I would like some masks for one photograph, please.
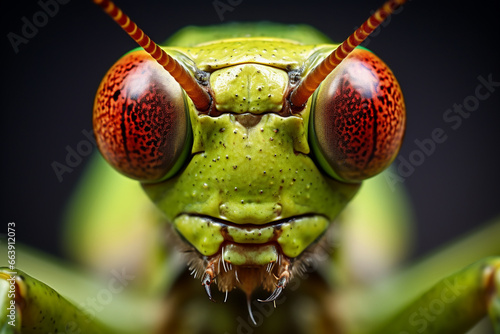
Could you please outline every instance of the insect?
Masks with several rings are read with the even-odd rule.
[[[124,139],[120,140],[105,138],[113,131],[99,127],[119,126],[121,134],[134,135],[122,129],[125,125],[114,118],[111,111],[114,102],[124,105],[123,101],[130,99],[134,102],[127,104],[133,110],[142,108],[139,102],[134,100],[134,94],[141,94],[128,91],[126,93],[119,89],[114,82],[122,80],[120,76],[133,77],[134,73],[128,72],[127,68],[139,67],[138,63],[145,62],[143,53],[132,53],[122,60],[124,64],[118,64],[110,73],[107,80],[102,84],[96,99],[96,132],[101,143],[101,150],[113,166],[121,171],[145,182],[144,187],[155,202],[161,202],[160,196],[170,196],[164,189],[159,189],[154,182],[159,180],[167,184],[181,170],[189,176],[188,181],[182,182],[177,179],[177,191],[165,200],[169,204],[163,205],[164,211],[176,210],[170,206],[176,201],[181,202],[189,202],[175,197],[181,196],[196,198],[192,202],[201,204],[200,209],[191,209],[197,214],[187,217],[173,213],[175,227],[180,234],[195,250],[191,249],[192,253],[199,252],[195,256],[193,266],[203,279],[203,285],[209,297],[212,298],[210,287],[213,282],[217,283],[222,291],[226,292],[236,286],[246,293],[247,303],[250,304],[250,298],[252,294],[260,285],[271,290],[271,296],[262,301],[277,301],[280,295],[290,282],[293,271],[291,258],[298,257],[308,246],[323,234],[327,222],[320,217],[315,217],[307,210],[288,220],[282,221],[281,217],[291,215],[283,212],[290,209],[279,203],[269,207],[261,206],[263,199],[269,198],[268,191],[272,193],[274,187],[285,193],[281,187],[297,189],[301,181],[306,183],[297,193],[310,191],[311,202],[315,202],[314,213],[322,212],[319,216],[334,216],[341,209],[337,203],[346,202],[357,190],[359,181],[380,171],[393,159],[397,151],[402,134],[402,124],[404,124],[404,109],[401,98],[398,94],[397,84],[388,70],[377,59],[373,59],[369,51],[359,50],[359,58],[372,63],[372,68],[374,72],[380,71],[389,77],[387,86],[384,86],[386,90],[392,89],[394,101],[386,101],[384,105],[392,105],[393,109],[388,111],[390,117],[396,118],[385,139],[393,137],[384,147],[390,147],[388,156],[373,158],[377,149],[373,148],[371,153],[366,153],[367,159],[378,163],[368,169],[368,175],[363,173],[367,171],[358,169],[356,158],[363,157],[363,152],[353,156],[350,164],[338,166],[339,160],[334,157],[340,153],[328,151],[331,147],[327,145],[321,146],[330,133],[328,128],[321,130],[321,126],[328,125],[328,118],[320,118],[326,115],[331,107],[327,103],[321,104],[322,97],[326,100],[330,97],[329,92],[320,88],[314,94],[319,101],[310,116],[315,122],[311,129],[292,123],[297,122],[296,115],[306,110],[301,99],[293,99],[293,93],[298,91],[303,79],[301,76],[307,78],[306,70],[299,71],[294,73],[293,65],[287,64],[268,63],[282,70],[281,66],[289,72],[286,76],[280,77],[281,72],[275,69],[270,70],[260,66],[260,62],[267,64],[265,56],[258,61],[259,65],[247,66],[247,59],[233,70],[231,66],[214,63],[206,65],[207,71],[221,66],[222,68],[218,74],[215,70],[211,73],[209,80],[203,71],[195,68],[190,69],[195,78],[205,84],[210,80],[210,86],[214,90],[212,98],[218,104],[215,109],[206,110],[208,103],[202,93],[189,95],[189,99],[180,99],[168,106],[167,113],[178,114],[182,115],[182,104],[186,103],[191,106],[191,100],[196,109],[206,112],[200,119],[191,119],[193,132],[193,138],[189,140],[189,135],[181,133],[188,120],[184,119],[175,119],[160,123],[168,125],[170,130],[174,128],[172,146],[161,145],[156,151],[148,151],[144,149],[137,154],[148,153],[133,160],[128,157],[135,153],[124,146],[120,148],[119,143],[124,143]],[[213,192],[215,182],[219,182],[217,174],[210,175],[211,163],[215,166],[219,162],[225,173],[228,168],[225,181],[222,176],[220,182],[231,182],[234,188],[231,186],[230,193],[221,193],[227,200],[221,204],[216,200],[217,207],[223,218],[209,219],[207,214],[203,214],[203,210],[211,210],[209,194]],[[321,169],[330,179],[337,178],[342,182],[328,181],[335,184],[335,193],[329,193],[332,198],[322,199],[313,197],[318,194],[328,193],[327,186],[310,190],[321,180],[313,176]],[[240,147],[233,143],[233,147],[228,150],[232,153],[225,156],[213,155],[214,150],[207,149],[211,143],[227,148],[223,145],[232,141],[236,141],[245,147],[243,143],[250,142],[249,147],[244,156],[238,156],[238,151]],[[300,147],[307,141],[307,136],[299,134],[308,131],[317,135],[315,146],[316,151],[313,151],[314,160],[302,160],[306,149]],[[177,86],[170,79],[166,79],[165,87],[159,87],[160,95],[156,91],[151,95],[167,100],[174,98],[167,94]],[[195,166],[198,162],[200,167],[185,167],[180,163],[186,155],[186,146],[192,140],[193,151],[198,154],[191,160]],[[235,120],[231,121],[231,116],[224,113],[225,108],[234,106],[234,101],[242,101],[240,110],[245,116],[232,116]],[[244,86],[250,81],[236,78],[247,78],[258,74],[265,75],[273,80],[254,81],[258,84],[253,88]],[[277,166],[291,165],[296,169],[289,168],[289,172],[266,167],[272,167],[264,163],[265,160],[273,161],[274,157]],[[174,150],[175,154],[165,154],[170,160],[155,164],[159,159],[154,153],[162,155],[162,150]],[[285,101],[291,105],[283,106],[282,99],[272,100],[273,96],[290,92],[290,101]],[[277,121],[271,116],[265,114],[267,110],[273,110],[280,116],[287,116],[289,121]],[[317,53],[318,60],[324,58],[324,54],[329,54],[334,48],[330,47],[327,52],[322,53],[322,49],[308,49],[309,54]],[[178,57],[182,59],[182,53],[201,52],[200,48],[194,52],[179,48],[168,50],[174,54],[178,53]],[[265,167],[261,174],[258,178],[252,178],[252,166]],[[293,90],[283,84],[275,86],[265,86],[267,82],[297,83]],[[148,135],[142,135],[130,140],[140,141],[145,144],[148,140],[156,141]],[[157,71],[146,66],[140,70],[150,74],[154,78],[160,75]],[[286,144],[293,145],[293,151],[288,152],[282,149],[270,149],[279,145],[283,146]],[[26,282],[18,281],[19,289],[25,284],[30,287],[30,278],[25,278]],[[347,83],[356,78],[351,72],[346,71]],[[198,86],[189,83],[187,88],[183,86],[185,91],[196,90]],[[325,79],[324,85],[337,86],[335,80]],[[149,159],[153,157],[148,163],[134,166],[133,162]],[[235,225],[227,222],[237,221],[246,228],[242,231]],[[366,68],[353,65],[353,74],[362,71]],[[195,182],[195,188],[198,192],[185,191],[190,187],[190,182]],[[292,52],[294,43],[286,44],[286,52]],[[342,163],[351,159],[344,150],[342,159]],[[155,133],[152,129],[144,130],[151,125],[147,124],[141,132]],[[236,164],[222,163],[221,160],[236,160]],[[254,193],[249,191],[251,184],[249,180],[257,188]],[[298,171],[298,165],[302,167],[307,166],[312,168]],[[265,118],[267,123],[261,128],[255,127],[263,122]],[[291,161],[286,163],[280,163],[280,157]],[[217,89],[225,84],[228,89],[217,91]],[[278,173],[289,173],[279,180]],[[290,110],[290,114],[278,114],[284,110]],[[180,89],[172,96],[181,97]],[[307,194],[303,195],[302,203],[307,202]],[[267,146],[259,146],[255,142],[264,142]],[[318,64],[311,60],[310,69]],[[248,180],[239,175],[251,175]],[[49,303],[56,305],[56,297]],[[177,136],[181,137],[180,142],[175,142]],[[153,106],[160,105],[158,101],[154,101]],[[269,224],[274,218],[278,223]],[[270,150],[271,154],[264,152],[266,148]],[[107,146],[112,147],[114,152],[107,153],[111,151]],[[253,114],[263,115],[260,119]],[[264,228],[258,228],[252,225],[264,226]],[[184,66],[189,67],[189,59]],[[268,95],[258,95],[262,91]],[[262,100],[267,97],[266,102],[255,101]],[[250,133],[250,128],[254,129],[255,133]],[[287,143],[286,138],[294,139]],[[305,172],[313,175],[305,175],[301,172]],[[200,229],[209,229],[208,233]],[[289,122],[282,125],[278,122]],[[305,48],[301,45],[297,50]],[[264,157],[257,158],[260,153]],[[310,93],[316,90],[314,86]],[[260,102],[265,106],[260,108]],[[248,193],[242,195],[242,190]],[[261,243],[265,246],[255,246]],[[343,100],[335,103],[342,104]],[[270,30],[273,26],[266,26]],[[244,92],[249,95],[243,97]],[[382,129],[388,125],[381,125]],[[254,145],[258,147],[252,151]],[[199,254],[205,256],[200,259]],[[250,318],[254,314],[250,311]],[[225,74],[230,79],[224,78]],[[180,105],[181,110],[176,110]],[[68,320],[63,320],[66,325]],[[263,47],[257,43],[257,47]],[[363,90],[363,84],[359,84]],[[370,95],[374,92],[366,92]],[[313,165],[313,161],[319,166]],[[241,90],[239,84],[243,86]],[[198,145],[198,149],[193,149]],[[421,302],[425,303],[425,298]]]

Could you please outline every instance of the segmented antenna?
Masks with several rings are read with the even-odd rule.
[[[208,109],[211,103],[211,97],[185,69],[173,58],[169,55],[159,46],[153,41],[125,14],[112,1],[106,0],[93,0],[93,2],[100,6],[114,21],[120,25],[125,32],[160,64],[169,72],[185,91],[191,99],[198,110],[202,111]]]
[[[291,95],[291,102],[296,107],[303,107],[307,100],[314,92],[325,78],[353,51],[355,47],[361,44],[381,23],[401,5],[407,0],[389,0],[363,23],[361,27],[352,34],[326,58],[311,71],[294,90]]]

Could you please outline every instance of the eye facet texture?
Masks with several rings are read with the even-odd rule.
[[[108,72],[99,86],[94,105],[93,122],[94,129],[99,149],[105,158],[113,167],[126,176],[145,182],[159,181],[173,174],[182,164],[181,158],[189,146],[188,142],[190,127],[184,100],[184,94],[178,83],[156,61],[143,51],[133,51],[120,59]]]
[[[324,81],[315,95],[314,100],[311,137],[314,154],[321,167],[331,176],[342,181],[353,182],[359,182],[375,175],[387,168],[397,155],[403,139],[406,118],[404,101],[400,87],[391,71],[377,56],[365,49],[357,49],[340,64]]]

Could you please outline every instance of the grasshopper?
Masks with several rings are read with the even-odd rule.
[[[142,47],[125,55],[106,74],[96,94],[93,121],[98,146],[107,163],[122,174],[139,181],[145,193],[161,212],[150,210],[138,193],[123,182],[107,177],[102,160],[96,160],[94,177],[89,183],[125,193],[131,207],[145,208],[144,226],[162,225],[166,244],[175,245],[184,253],[192,275],[201,279],[201,285],[210,300],[214,300],[213,285],[223,294],[226,305],[204,305],[200,315],[189,312],[200,301],[191,279],[180,273],[172,276],[166,300],[161,303],[166,311],[158,323],[129,331],[136,332],[198,332],[251,331],[251,325],[263,331],[365,333],[420,332],[451,333],[468,328],[489,311],[498,331],[498,304],[499,258],[487,258],[441,280],[412,302],[367,324],[359,323],[360,314],[337,311],[340,301],[348,303],[349,298],[333,292],[328,282],[334,264],[309,274],[309,268],[328,252],[337,217],[359,191],[362,182],[384,171],[396,157],[403,139],[406,117],[403,95],[394,74],[381,60],[367,49],[357,47],[403,1],[388,1],[342,44],[334,44],[320,33],[307,27],[272,24],[238,24],[181,30],[161,47],[154,43],[111,1],[96,1]],[[5,323],[2,329],[23,332],[126,332],[95,320],[37,279],[19,271],[15,276],[7,269],[2,272],[6,305],[15,304],[18,315],[13,324]],[[247,308],[249,323],[241,322],[241,303]],[[108,286],[107,295],[118,290],[116,277]],[[246,302],[228,296],[235,290],[241,291]],[[81,202],[75,212],[89,209]],[[265,313],[275,320],[263,320]]]

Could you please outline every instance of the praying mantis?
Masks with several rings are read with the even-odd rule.
[[[427,325],[430,321],[431,325],[432,323],[430,319],[432,319],[433,315],[429,315],[428,317],[421,315],[417,315],[417,317],[414,321],[419,322],[420,326],[424,326],[421,323],[421,321],[425,321]],[[448,299],[445,300],[450,300],[454,297],[458,297],[445,294],[444,296]],[[449,290],[452,289],[447,286],[446,287],[446,282],[444,282],[445,286],[444,285],[443,289],[447,287],[448,287]],[[203,251],[207,249],[201,246],[200,247],[200,251],[201,249]],[[266,255],[272,256],[272,250],[271,253],[266,253]],[[431,303],[434,299],[431,299],[431,300],[427,302],[427,304]],[[231,234],[232,237],[236,237],[235,233]],[[278,297],[279,296],[274,295],[271,296],[276,297],[276,301]],[[440,307],[438,306],[442,304],[440,304],[438,303],[436,307]],[[251,315],[253,314],[251,310],[249,314]],[[205,288],[206,287],[210,284],[205,284]],[[237,168],[231,167],[235,170],[237,170]],[[237,252],[232,254],[235,256]],[[245,123],[249,121],[243,121]],[[282,278],[286,276],[283,276],[279,278]],[[455,287],[455,292],[457,291]],[[281,129],[282,131],[283,133],[283,129]],[[241,171],[241,167],[240,165],[240,169]],[[444,304],[442,305],[446,305],[448,304]],[[257,319],[253,319],[254,321]],[[217,161],[217,158],[213,158],[216,159]],[[279,132],[280,131],[276,132],[279,133]],[[240,200],[245,200],[243,199],[242,199]],[[306,241],[303,242],[306,243]],[[261,231],[257,232],[258,233]],[[279,307],[278,310],[280,309]],[[280,130],[279,128],[278,130]],[[299,224],[298,226],[300,226]],[[192,242],[194,242],[193,240]],[[229,255],[231,255],[230,253]],[[246,260],[248,260],[247,258]],[[22,284],[21,282],[20,284]],[[444,303],[443,301],[442,303]],[[256,321],[255,323],[257,323]],[[241,328],[243,328],[242,326]],[[241,191],[241,188],[240,189]],[[224,261],[223,262],[224,264]],[[126,278],[126,275],[125,276]],[[207,290],[208,292],[208,289]],[[281,308],[281,305],[280,306]],[[410,325],[411,327],[411,324]]]

